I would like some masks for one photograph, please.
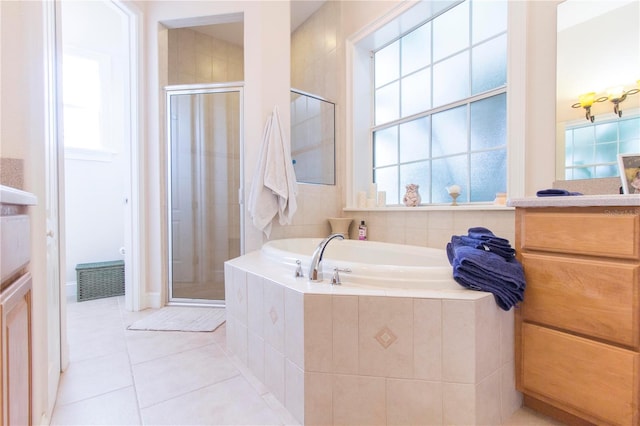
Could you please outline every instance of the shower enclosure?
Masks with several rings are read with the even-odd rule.
[[[167,197],[168,215],[168,264],[169,304],[197,304],[224,305],[224,262],[243,253],[243,213],[239,201],[242,171],[242,87],[224,84],[200,86],[171,86],[166,88],[167,124],[168,145],[167,149],[168,167]]]

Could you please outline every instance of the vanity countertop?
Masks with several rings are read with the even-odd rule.
[[[0,185],[0,204],[21,205],[34,205],[38,202],[36,196],[28,192],[16,189],[11,187]]]
[[[513,207],[586,207],[609,206],[640,206],[640,194],[610,194],[608,195],[593,195],[571,196],[528,197],[509,199],[507,205]]]

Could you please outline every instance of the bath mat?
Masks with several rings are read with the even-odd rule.
[[[146,317],[135,322],[128,327],[129,330],[164,331],[210,332],[214,331],[225,322],[225,309],[212,307],[186,307],[171,306],[162,308]]]

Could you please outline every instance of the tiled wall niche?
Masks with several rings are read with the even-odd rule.
[[[452,425],[501,424],[521,406],[521,398],[515,389],[513,347],[513,311],[505,312],[497,307],[491,295],[469,300],[305,293],[263,277],[235,259],[225,265],[227,304],[227,346],[285,406],[301,424],[447,424]]]

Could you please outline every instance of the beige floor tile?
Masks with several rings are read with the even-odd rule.
[[[247,381],[242,376],[237,376],[226,381],[212,385],[164,402],[141,410],[144,424],[163,425],[276,425],[282,424],[282,420],[268,405],[263,398],[257,395]]]
[[[136,395],[133,386],[128,387],[70,404],[58,406],[54,409],[54,414],[51,423],[52,426],[67,425],[140,425],[141,422],[136,401]]]
[[[138,395],[140,407],[144,408],[230,378],[241,374],[238,370],[217,345],[213,344],[167,356],[150,361],[132,365],[136,388]]]
[[[118,352],[89,360],[73,362],[61,376],[57,402],[58,406],[87,399],[123,388],[131,386],[133,382],[128,356],[126,352]]]
[[[214,333],[210,332],[188,332],[127,330],[125,333],[128,349],[132,364],[148,361],[215,343]]]

